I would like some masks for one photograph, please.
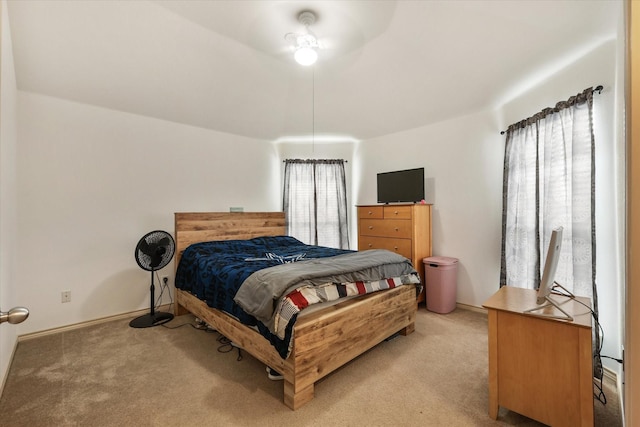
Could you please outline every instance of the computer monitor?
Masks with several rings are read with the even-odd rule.
[[[537,305],[543,305],[549,296],[553,288],[562,242],[563,227],[558,227],[552,231],[550,239],[542,276],[537,295]]]
[[[563,227],[558,227],[552,231],[550,239],[541,280],[537,293],[536,303],[538,306],[524,312],[526,313],[539,316],[556,318],[573,321],[573,317],[560,307],[560,305],[549,296],[556,285],[562,287],[555,282],[555,277],[560,255],[562,242]],[[565,316],[548,312],[537,312],[549,306],[551,305],[558,309]]]

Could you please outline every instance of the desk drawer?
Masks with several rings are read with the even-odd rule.
[[[412,206],[408,206],[383,206],[384,216],[385,219],[412,219]]]
[[[410,220],[395,220],[360,219],[359,230],[360,235],[385,237],[400,238],[406,238],[410,239],[412,235],[412,231],[411,228],[412,224]]]
[[[358,218],[363,219],[370,218],[381,219],[384,217],[384,213],[383,206],[362,206],[358,208]]]
[[[395,252],[411,260],[412,258],[411,243],[411,239],[400,239],[365,236],[361,236],[358,245],[358,250],[379,249],[384,249]]]

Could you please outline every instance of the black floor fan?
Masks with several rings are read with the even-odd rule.
[[[129,324],[133,328],[143,328],[155,326],[165,323],[173,319],[173,314],[164,312],[156,312],[154,307],[155,299],[154,295],[155,287],[154,281],[155,271],[163,268],[169,263],[175,252],[175,243],[171,235],[164,231],[157,230],[146,234],[138,243],[135,250],[135,258],[139,266],[143,269],[151,272],[150,301],[150,313],[133,319]]]

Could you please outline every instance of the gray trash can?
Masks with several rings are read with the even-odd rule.
[[[458,259],[449,257],[437,256],[424,258],[423,260],[425,271],[425,286],[426,308],[430,311],[443,314],[453,311],[456,307],[457,281],[457,273]]]

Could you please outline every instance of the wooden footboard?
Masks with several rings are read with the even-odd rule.
[[[260,361],[282,373],[284,377],[284,403],[293,410],[297,409],[314,398],[314,383],[397,332],[406,335],[413,332],[417,307],[415,285],[405,285],[394,289],[373,293],[326,308],[299,319],[294,326],[293,349],[288,359],[282,359],[275,349],[262,335],[219,310],[210,308],[205,303],[189,293],[177,290],[176,303],[206,322]]]
[[[257,331],[244,325],[225,313],[209,307],[202,301],[187,292],[176,290],[176,314],[193,313],[257,359],[284,375],[284,404],[295,410],[314,398],[314,383],[397,332],[406,335],[413,332],[417,307],[415,285],[405,285],[393,289],[373,293],[342,302],[299,318],[294,327],[293,345],[292,352],[286,360],[281,358],[273,346]],[[176,267],[184,250],[188,245],[203,241],[238,239],[285,234],[284,214],[280,212],[262,213],[175,213]]]

